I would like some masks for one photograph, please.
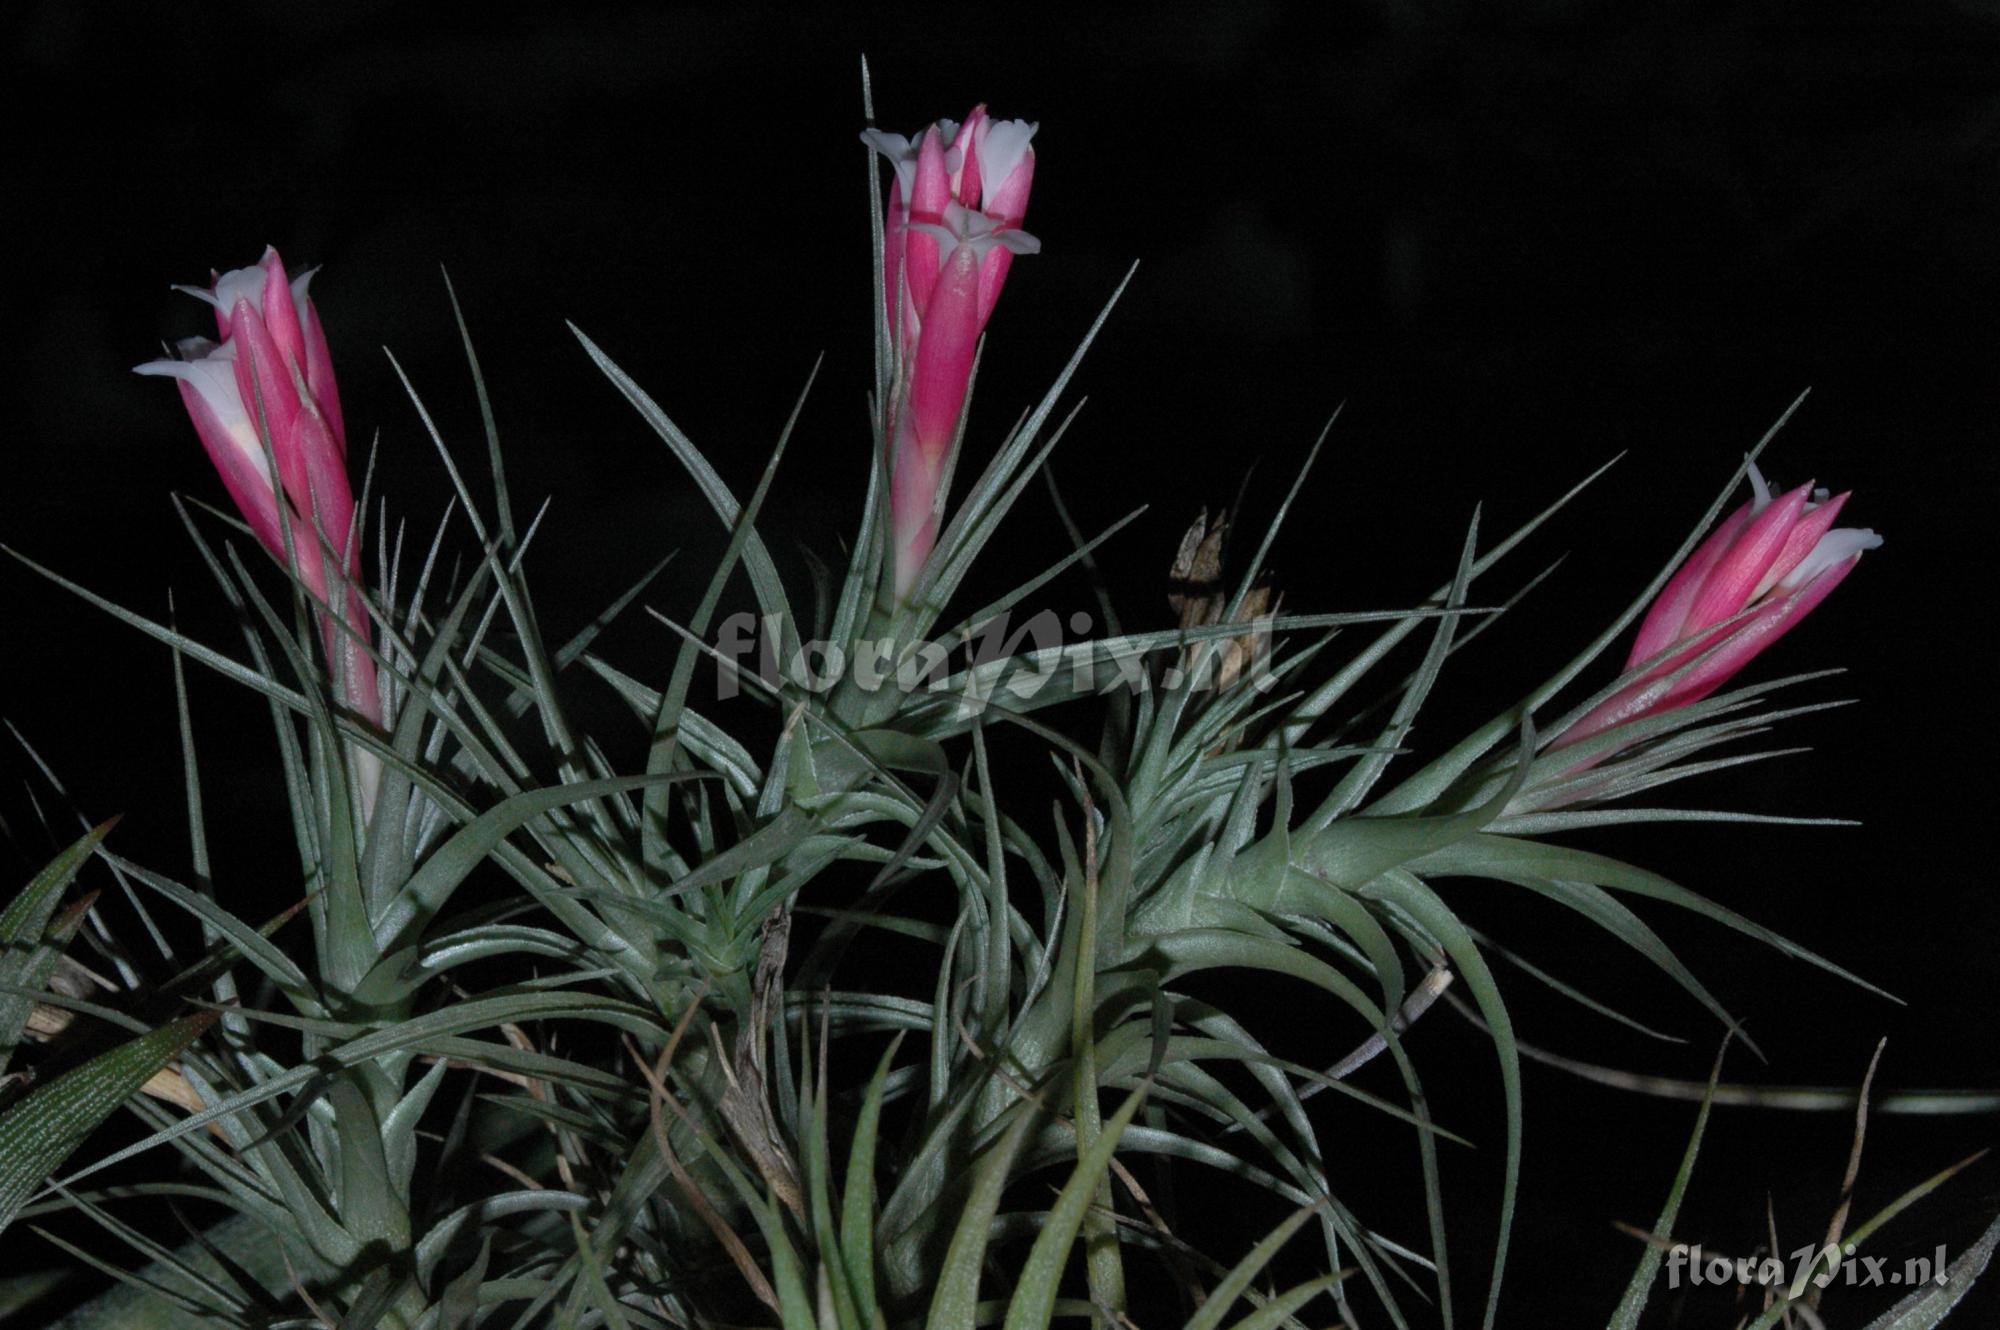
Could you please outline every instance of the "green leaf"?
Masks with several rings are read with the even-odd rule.
[[[74,1273],[61,1268],[0,1277],[0,1324],[30,1309],[35,1302],[60,1287]]]
[[[1285,744],[1298,747],[1310,723],[1322,716],[1397,645],[1419,626],[1421,620],[1412,614],[1391,627],[1326,682],[1314,689],[1295,709],[1281,731]],[[1604,474],[1620,459],[1613,457],[1474,562],[1470,570],[1473,579],[1485,573]],[[1376,812],[1405,812],[1429,802],[1436,794],[1399,802],[1400,788],[1375,803]],[[1494,733],[1461,760],[1467,765],[1516,725],[1513,712],[1494,723]],[[1449,582],[1435,589],[1430,599],[1442,599],[1450,590]],[[1432,769],[1427,768],[1410,779],[1420,782]],[[1461,747],[1474,746],[1474,739],[1468,739]]]
[[[1996,1218],[1981,1237],[1951,1263],[1940,1282],[1929,1284],[1911,1294],[1869,1325],[1866,1330],[1934,1330],[1969,1292],[1988,1266],[2000,1241],[2000,1218]]]
[[[1935,1190],[1963,1170],[1984,1157],[1989,1152],[1981,1150],[1931,1176],[1905,1192],[1850,1232],[1841,1246],[1841,1251],[1851,1257],[1877,1231],[1903,1211]],[[1789,1291],[1747,1326],[1745,1330],[1771,1330],[1810,1294],[1814,1292],[1813,1286],[1804,1280],[1825,1273],[1827,1265],[1823,1252],[1814,1262],[1801,1270],[1795,1282],[1801,1285],[1798,1292]]]
[[[254,1302],[263,1301],[262,1311],[275,1311],[275,1305],[260,1297],[264,1288],[241,1265],[222,1253],[205,1232],[175,1251],[116,1217],[91,1197],[67,1191],[63,1196],[64,1203],[82,1213],[117,1241],[150,1262],[136,1275],[105,1265],[96,1266],[121,1280],[136,1279],[138,1283],[127,1287],[173,1288],[220,1319],[241,1324]],[[271,1238],[267,1229],[258,1239],[268,1244]]]
[[[307,1015],[324,1014],[307,975],[260,930],[223,908],[210,897],[135,863],[106,852],[108,861],[216,931],[235,952],[250,962]],[[288,911],[273,922],[281,923],[290,916]]]
[[[1291,1320],[1293,1313],[1321,1292],[1339,1283],[1344,1276],[1340,1274],[1328,1274],[1306,1281],[1276,1296],[1257,1311],[1235,1323],[1231,1330],[1273,1330]]]
[[[1293,838],[1291,861],[1338,885],[1354,890],[1397,867],[1406,866],[1475,835],[1499,817],[1519,789],[1525,765],[1489,801],[1473,809],[1436,816],[1344,816],[1319,829],[1299,831]],[[1532,752],[1536,740],[1533,724],[1524,714],[1521,721],[1520,746],[1523,755]],[[1274,883],[1268,873],[1261,889],[1268,891],[1274,886],[1291,887],[1297,878],[1291,873],[1281,873]],[[1321,815],[1336,802],[1331,797],[1321,810]],[[1282,891],[1277,897],[1281,910],[1286,898]]]
[[[1233,1267],[1209,1292],[1206,1300],[1184,1325],[1184,1330],[1212,1330],[1221,1325],[1223,1317],[1243,1294],[1255,1277],[1316,1210],[1316,1206],[1305,1206],[1295,1211],[1277,1226]]]
[[[1520,878],[1518,883],[1560,902],[1595,923],[1650,960],[1718,1018],[1725,1027],[1735,1029],[1736,1021],[1648,924],[1608,893],[1592,884],[1532,878]],[[1744,1036],[1746,1044],[1756,1052],[1756,1045]]]
[[[1710,1073],[1706,1094],[1702,1101],[1691,1136],[1663,1207],[1653,1226],[1654,1241],[1644,1245],[1639,1263],[1608,1325],[1608,1330],[1635,1330],[1661,1263],[1665,1243],[1671,1241],[1673,1227],[1703,1139],[1730,1036],[1725,1036]]]
[[[970,614],[948,631],[933,636],[939,642],[955,642],[978,632],[1074,564],[1088,559],[1091,553],[1130,523],[1146,512],[1147,508],[1141,505],[1086,542],[1082,541],[1065,557],[1007,593]]]
[[[71,1258],[80,1267],[89,1267],[118,1284],[111,1296],[90,1303],[74,1316],[56,1324],[81,1326],[89,1330],[100,1330],[107,1325],[116,1325],[122,1330],[190,1330],[194,1327],[213,1327],[220,1309],[209,1307],[162,1281],[131,1272],[38,1226],[30,1231]],[[221,1325],[236,1327],[244,1323],[231,1317],[220,1321]]]
[[[391,354],[390,360],[437,451],[483,550],[485,564],[491,568],[530,677],[544,736],[559,757],[561,777],[567,782],[579,781],[587,774],[576,759],[584,750],[574,737],[555,690],[553,666],[538,626],[525,580],[519,574],[517,562],[504,565],[435,422],[400,365]],[[594,821],[598,835],[609,842],[616,839],[616,830],[603,806],[591,802],[584,810]],[[461,681],[464,699],[469,707],[481,710],[475,693]],[[488,732],[500,741],[499,727],[482,714]],[[580,838],[571,830],[566,848],[574,855]],[[567,829],[568,817],[555,818],[551,818]],[[457,674],[448,656],[444,664]]]
[[[1103,939],[1100,923],[1100,883],[1094,829],[1087,827],[1084,853],[1090,861],[1083,865],[1079,907],[1071,916],[1073,928],[1068,948],[1077,958],[1070,1001],[1072,1109],[1079,1165],[1091,1158],[1104,1130],[1099,1100],[1100,1084],[1094,1023],[1096,1012],[1096,975]],[[1118,1311],[1124,1307],[1125,1287],[1108,1176],[1101,1169],[1089,1196],[1098,1209],[1084,1212],[1084,1250],[1089,1293],[1093,1302]],[[1129,821],[1119,816],[1112,826],[1113,843],[1121,845],[1127,840]],[[1086,805],[1085,818],[1094,816]]]
[[[889,1072],[903,1039],[900,1033],[893,1037],[868,1085],[867,1092],[854,1131],[845,1172],[839,1240],[840,1251],[855,1300],[864,1315],[870,1315],[875,1307],[873,1230],[874,1222],[874,1167],[880,1119]]]
[[[803,1038],[798,1060],[804,1082],[796,1094],[806,1120],[799,1130],[801,1160],[804,1166],[809,1226],[818,1256],[817,1270],[822,1314],[831,1309],[835,1326],[858,1330],[864,1326],[858,1301],[841,1248],[841,1236],[834,1218],[828,1122],[827,1079],[824,1066],[825,1042],[821,1041],[821,1075],[814,1077],[812,1046],[809,1032]],[[800,1022],[810,1032],[810,1022]]]
[[[381,1126],[381,1151],[388,1183],[398,1204],[407,1212],[411,1204],[411,1183],[417,1156],[416,1128],[451,1064],[440,1058],[384,1116]]]
[[[505,477],[496,419],[484,378],[459,299],[447,272],[442,274],[472,378],[478,403],[483,431],[487,439],[494,491],[495,509],[501,549],[510,549],[515,543],[515,530]]]
[[[1372,751],[1361,758],[1301,829],[1317,832],[1329,826],[1336,818],[1358,806],[1379,779],[1403,743],[1444,667],[1458,623],[1456,615],[1440,619],[1424,658],[1406,686],[1380,736],[1371,745]],[[1456,572],[1442,603],[1447,610],[1463,610],[1475,571],[1480,513],[1475,509],[1462,546]]]
[[[0,985],[30,991],[41,987],[35,976],[47,967],[45,941],[61,895],[117,822],[115,818],[98,825],[56,857],[0,913]],[[32,996],[0,987],[0,1072],[5,1070],[9,1053],[19,1041],[35,1002]]]
[[[30,1196],[113,1111],[214,1023],[219,1013],[202,1011],[120,1045],[32,1091],[0,1117],[0,1232],[4,1230]]]
[[[1489,1330],[1495,1324],[1514,1217],[1520,1177],[1523,1111],[1520,1078],[1520,1054],[1507,1009],[1491,973],[1472,938],[1447,905],[1415,874],[1399,869],[1381,875],[1364,894],[1391,901],[1404,910],[1443,947],[1473,997],[1488,1028],[1500,1066],[1506,1121],[1506,1140],[1502,1197],[1495,1253],[1483,1324]]]
[[[1430,853],[1409,867],[1425,876],[1479,876],[1511,881],[1523,876],[1588,883],[1612,890],[1663,900],[1702,915],[1891,1001],[1901,1001],[1882,989],[1768,929],[1661,876],[1616,859],[1576,848],[1521,840],[1482,832]]]
[[[629,1324],[624,1315],[624,1309],[611,1289],[604,1271],[580,1217],[573,1210],[567,1216],[574,1239],[574,1247],[582,1266],[583,1275],[582,1288],[607,1325],[613,1330],[629,1330]]]
[[[979,1322],[978,1289],[993,1219],[1011,1175],[1013,1163],[1041,1111],[1033,1101],[1022,1101],[1015,1110],[1015,1119],[1001,1138],[978,1162],[972,1184],[937,1277],[926,1325],[929,1330],[972,1330]],[[1115,1133],[1101,1138],[1116,1143]]]
[[[1048,1325],[1073,1243],[1105,1179],[1123,1133],[1146,1096],[1150,1083],[1141,1083],[1127,1098],[1080,1158],[1051,1209],[1021,1271],[1003,1326],[1005,1330],[1041,1330]]]
[[[572,324],[570,328],[593,362],[620,391],[687,470],[725,528],[734,528],[743,509],[726,485],[696,447],[654,401],[589,338]],[[795,620],[775,566],[761,535],[750,529],[741,554],[763,614],[780,616],[787,632],[780,659],[788,659],[795,642]]]
[[[469,874],[480,865],[507,836],[540,815],[619,792],[668,784],[691,778],[684,773],[634,776],[571,783],[517,793],[484,812],[432,853],[398,893],[374,928],[386,945],[399,941],[412,926],[435,915]]]
[[[489,1231],[482,1241],[478,1255],[470,1266],[447,1284],[439,1300],[437,1330],[468,1330],[478,1309],[479,1295],[491,1257],[492,1235]]]
[[[307,703],[300,694],[276,682],[264,673],[252,669],[194,640],[132,612],[39,564],[8,546],[0,545],[0,550],[52,582],[115,618],[168,645],[221,674],[301,714],[308,713]]]
[[[819,370],[817,362],[789,416],[749,501],[734,520],[730,538],[688,626],[690,635],[678,651],[666,690],[654,719],[646,772],[657,775],[671,771],[679,748],[682,713],[698,662],[698,646],[707,633],[730,576],[755,533],[755,525]],[[665,830],[670,811],[667,790],[649,791],[642,831],[643,858],[648,869],[657,872],[666,868]]]
[[[536,1019],[572,1019],[602,1022],[646,1038],[657,1038],[662,1031],[657,1018],[648,1008],[610,998],[581,993],[518,991],[488,995],[450,1005],[326,1049],[317,1063],[298,1066],[272,1075],[254,1087],[209,1103],[208,1107],[184,1118],[75,1172],[64,1181],[66,1186],[146,1151],[201,1130],[212,1120],[231,1118],[249,1108],[306,1087],[335,1069],[354,1066],[406,1050],[415,1053],[433,1052],[438,1041],[474,1030],[507,1023],[523,1024]]]

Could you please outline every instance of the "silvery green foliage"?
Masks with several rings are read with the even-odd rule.
[[[777,570],[756,519],[782,468],[788,421],[751,493],[740,498],[638,382],[579,331],[579,344],[697,487],[729,543],[695,603],[656,615],[668,651],[640,666],[598,654],[601,629],[642,602],[658,565],[564,640],[550,639],[526,569],[535,534],[507,492],[499,432],[466,338],[485,428],[487,488],[404,380],[458,501],[426,543],[376,519],[371,656],[384,688],[382,725],[328,700],[307,593],[239,557],[245,529],[223,514],[189,511],[187,524],[243,630],[229,651],[71,589],[175,650],[265,699],[299,855],[259,886],[269,917],[241,917],[248,884],[211,884],[200,722],[180,692],[194,859],[178,877],[96,851],[145,900],[198,921],[203,955],[123,959],[130,997],[196,996],[221,1020],[177,1061],[199,1109],[130,1101],[151,1134],[61,1174],[28,1213],[77,1206],[134,1251],[114,1273],[153,1294],[99,1323],[197,1314],[216,1324],[422,1327],[695,1324],[1030,1326],[1122,1308],[1128,1281],[1168,1273],[1206,1291],[1188,1326],[1498,1321],[1521,1157],[1521,1060],[1491,942],[1452,908],[1464,878],[1557,901],[1669,976],[1727,1032],[1735,1021],[1644,918],[1676,906],[1843,976],[1844,972],[1672,880],[1549,838],[1578,825],[1707,816],[1623,801],[1745,756],[1710,751],[1808,707],[1770,708],[1774,691],[1818,675],[1750,685],[1551,754],[1544,738],[1609,695],[1573,696],[1725,503],[1736,477],[1659,577],[1529,696],[1427,762],[1406,747],[1413,723],[1460,650],[1529,586],[1505,561],[1596,476],[1496,541],[1471,520],[1424,603],[1391,612],[1276,614],[1256,581],[1279,525],[1308,492],[1310,459],[1234,577],[1199,589],[1181,627],[947,662],[942,689],[803,688],[743,677],[762,719],[727,726],[698,706],[722,616],[752,609],[787,658],[804,639],[912,653],[1028,608],[1049,576],[1112,554],[1104,533],[1028,566],[994,541],[1064,432],[1059,405],[1103,316],[1047,391],[983,463],[907,597],[894,595],[879,436],[864,510],[819,616]],[[1444,994],[1484,1023],[1505,1102],[1504,1150],[1473,1157],[1427,1110],[1425,1061],[1415,1024]],[[1189,1250],[1125,1167],[1147,1155],[1198,1185],[1216,1171],[1284,1201],[1288,1217],[1226,1253]],[[1375,1199],[1335,1189],[1323,1129],[1344,1114],[1382,1115],[1404,1126],[1428,1231],[1390,1235],[1370,1222]],[[282,1256],[281,1270],[161,1243],[124,1223],[103,1171],[137,1155],[179,1156],[144,1193],[211,1200],[247,1221],[216,1232]],[[1217,971],[1319,989],[1347,1056],[1320,1068],[1286,1061],[1261,1042],[1256,1006],[1196,996],[1188,980]],[[612,763],[624,737],[586,733],[570,719],[575,697],[607,686],[628,705],[645,742],[638,770]],[[1047,754],[1068,794],[1057,814],[994,780],[999,744]],[[1499,1171],[1498,1215],[1446,1214],[1446,1167]],[[973,563],[1004,557],[1020,588],[984,607],[958,604]],[[1490,1268],[1455,1268],[1450,1238],[1471,1224],[1500,1239]],[[1392,1064],[1404,1093],[1387,1099],[1346,1082],[1376,1056]],[[886,977],[850,959],[863,933],[905,958]],[[354,798],[357,752],[380,764],[372,816]],[[1268,1281],[1280,1253],[1325,1272],[1285,1288]],[[1618,1318],[1637,1317],[1653,1275],[1643,1263]],[[896,378],[879,325],[877,394]],[[1660,1227],[1670,1228],[1692,1149]]]

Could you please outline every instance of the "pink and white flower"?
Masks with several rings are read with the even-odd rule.
[[[312,272],[290,279],[277,252],[269,247],[256,265],[216,276],[208,288],[179,287],[214,307],[220,341],[192,337],[176,344],[177,355],[136,366],[136,373],[174,378],[201,441],[244,520],[275,559],[294,564],[298,577],[318,601],[323,639],[341,693],[354,710],[379,723],[382,714],[373,663],[361,644],[369,637],[369,620],[358,589],[360,567],[353,495],[346,471],[345,433],[327,342],[307,290]]]
[[[1549,747],[1560,748],[1648,714],[1691,704],[1709,695],[1802,620],[1854,569],[1862,553],[1883,543],[1873,530],[1832,526],[1850,496],[1813,489],[1810,483],[1775,496],[1754,463],[1748,470],[1754,497],[1729,516],[1701,543],[1665,587],[1645,617],[1625,664],[1631,681],[1564,731]]]
[[[980,105],[962,125],[940,120],[912,139],[870,129],[863,140],[889,160],[894,172],[884,219],[883,298],[897,368],[887,426],[897,599],[907,598],[936,540],[944,502],[944,472],[968,388],[978,338],[989,319],[1015,255],[1038,252],[1039,242],[1022,230],[1036,159],[1030,142],[1037,127],[1024,121],[994,121]]]

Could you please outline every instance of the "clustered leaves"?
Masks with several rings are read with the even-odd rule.
[[[785,581],[757,526],[798,411],[745,499],[604,349],[577,341],[695,484],[728,542],[695,603],[655,614],[660,649],[636,662],[599,653],[603,628],[646,599],[660,563],[565,639],[552,638],[525,569],[540,518],[520,522],[469,334],[491,484],[484,494],[408,377],[404,386],[457,497],[426,543],[364,492],[356,508],[370,624],[333,614],[294,556],[283,587],[241,555],[250,527],[195,502],[182,515],[242,633],[233,650],[208,645],[47,575],[161,643],[264,699],[299,854],[258,886],[214,879],[198,752],[208,727],[179,693],[194,860],[176,877],[125,859],[94,830],[0,915],[0,1059],[43,1005],[83,1014],[0,1102],[0,1225],[79,1210],[132,1250],[132,1262],[66,1244],[70,1254],[209,1324],[432,1327],[751,1324],[836,1328],[1121,1322],[1140,1282],[1177,1289],[1188,1327],[1499,1322],[1522,1154],[1521,1046],[1493,960],[1507,954],[1453,908],[1467,880],[1558,902],[1661,971],[1732,1032],[1731,1015],[1645,919],[1676,906],[1845,978],[1845,972],[1675,881],[1550,838],[1578,826],[1736,816],[1629,804],[1634,796],[1764,753],[1712,752],[1823,702],[1773,709],[1774,693],[1823,674],[1761,682],[1555,743],[1631,679],[1574,696],[1722,510],[1744,467],[1656,580],[1531,694],[1425,763],[1407,740],[1451,660],[1532,584],[1495,587],[1499,566],[1596,476],[1497,541],[1473,519],[1429,598],[1400,611],[1280,614],[1261,572],[1280,525],[1308,484],[1311,458],[1244,560],[1239,514],[1190,534],[1177,626],[985,654],[961,648],[1065,571],[1090,566],[1118,527],[1011,573],[1017,589],[968,612],[959,592],[1073,420],[1056,413],[1102,315],[1044,396],[993,449],[918,572],[899,578],[888,491],[898,350],[892,302],[877,313],[877,424],[865,502],[844,567],[811,602]],[[701,683],[730,665],[711,643],[741,573],[781,660],[809,641],[925,666],[926,688],[829,688],[733,674],[759,714],[704,710]],[[58,899],[91,856],[128,894],[134,919],[163,906],[189,917],[200,952],[143,954],[121,927],[91,934],[118,979],[86,1001],[53,991],[54,966],[93,904]],[[1429,1218],[1425,1233],[1390,1235],[1369,1218],[1379,1199],[1338,1188],[1335,1122],[1362,1113],[1400,1124]],[[1146,1155],[1190,1193],[1217,1182],[1278,1201],[1281,1222],[1213,1254],[1193,1249],[1137,1172]],[[1271,1050],[1259,1000],[1225,1001],[1199,979],[1226,971],[1242,993],[1316,990],[1344,1057],[1307,1067]],[[1429,1111],[1424,1075],[1494,1074],[1504,1093],[1503,1149],[1475,1158]],[[1427,1066],[1413,1026],[1440,1000],[1462,1003],[1490,1035],[1491,1069]],[[183,1245],[119,1216],[148,1198],[232,1216]],[[1446,1219],[1446,1168],[1499,1170],[1499,1214]],[[380,679],[379,717],[327,677],[327,632]],[[576,697],[608,686],[629,707],[637,731],[594,735],[572,721]],[[1046,756],[1062,802],[996,780],[999,746]],[[121,1102],[146,1134],[113,1152],[61,1162]],[[1499,1241],[1488,1269],[1454,1267],[1450,1238],[1474,1222]],[[1613,1324],[1634,1324],[1660,1263],[1649,1246]],[[1348,1080],[1382,1056],[1403,1088],[1389,1099]],[[164,1068],[186,1093],[130,1097]],[[152,1181],[111,1183],[128,1160],[152,1162]],[[1273,1277],[1303,1259],[1321,1271],[1299,1283]],[[1671,1231],[1686,1167],[1655,1231]],[[963,456],[963,413],[943,472]]]

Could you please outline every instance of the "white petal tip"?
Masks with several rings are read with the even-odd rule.
[[[871,128],[862,131],[859,137],[870,148],[894,160],[911,155],[913,151],[911,141],[905,136]]]
[[[1757,464],[1752,461],[1747,463],[1748,478],[1753,490],[1753,499],[1752,504],[1753,512],[1760,511],[1771,502],[1772,494],[1771,488]]]
[[[1859,558],[1862,553],[1878,548],[1883,544],[1883,538],[1870,528],[1837,528],[1827,532],[1801,562],[1780,583],[1780,589],[1789,592],[1804,586],[1824,571]]]

